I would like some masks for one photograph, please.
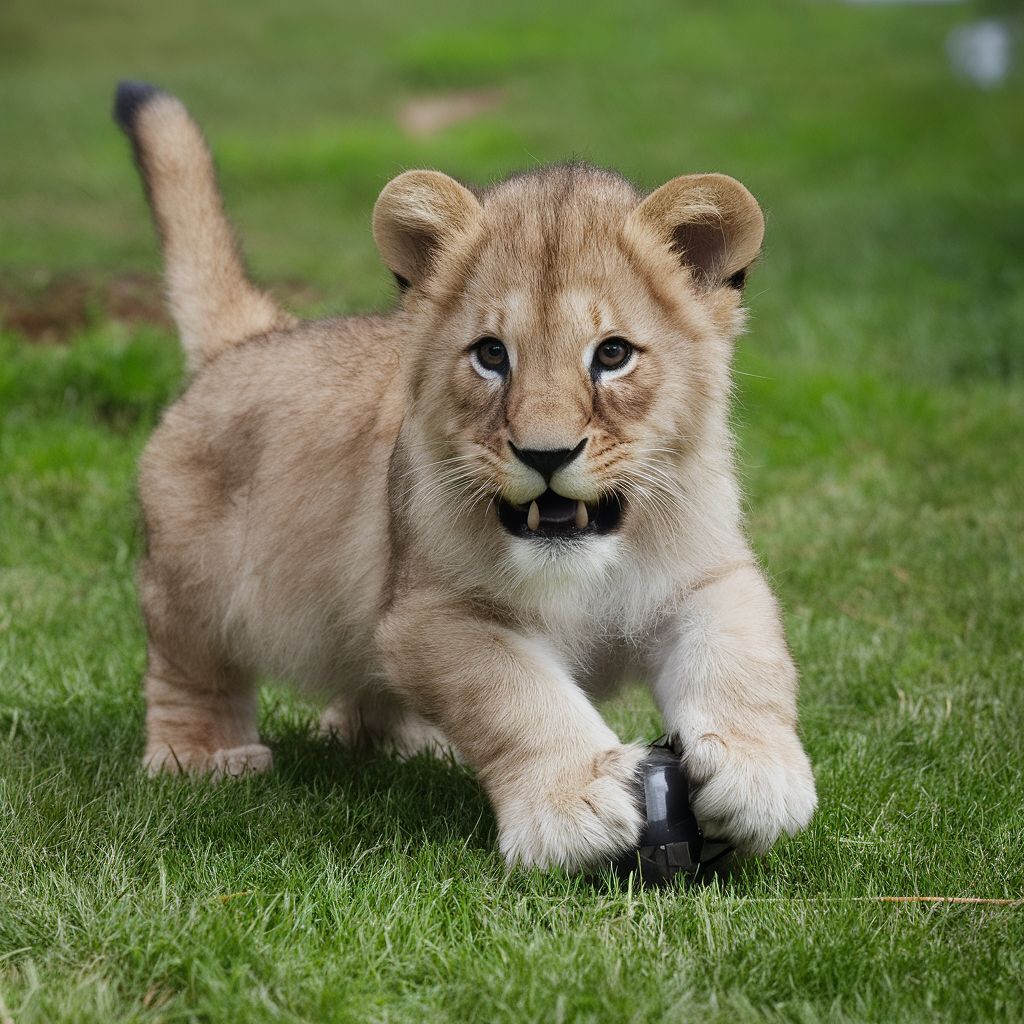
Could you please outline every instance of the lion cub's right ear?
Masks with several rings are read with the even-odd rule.
[[[373,233],[377,247],[385,263],[403,286],[420,283],[430,272],[438,256],[453,245],[457,238],[471,230],[482,212],[481,204],[470,191],[447,175],[436,171],[416,170],[401,174],[386,185],[376,202],[373,215]]]
[[[741,289],[749,266],[758,255],[764,237],[764,217],[756,200],[740,182],[723,174],[708,173],[683,176],[674,179],[647,196],[632,214],[633,218],[650,225],[691,272],[695,282],[702,290],[713,290],[725,286]]]

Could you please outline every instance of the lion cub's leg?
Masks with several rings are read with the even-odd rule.
[[[380,748],[406,759],[424,752],[439,757],[448,757],[454,753],[449,742],[438,728],[410,709],[394,695],[385,691],[358,691],[339,695],[324,711],[320,719],[320,730],[322,734],[333,736],[346,746],[354,748]]]
[[[443,595],[421,594],[406,597],[392,611],[378,629],[378,643],[392,683],[423,716],[436,723],[470,765],[476,769],[492,803],[498,822],[500,849],[510,863],[575,868],[598,864],[633,845],[642,826],[633,783],[643,750],[620,742],[572,679],[557,653],[543,639],[525,636],[449,604]]]
[[[816,805],[815,784],[810,764],[797,733],[797,673],[784,639],[778,606],[760,571],[751,563],[740,566],[693,592],[679,612],[673,627],[664,631],[655,690],[667,730],[681,740],[688,773],[696,788],[692,801],[698,821],[709,835],[730,840],[744,852],[763,852],[784,832],[792,834],[808,824]]]
[[[271,750],[258,741],[256,690],[246,675],[234,669],[203,662],[192,652],[182,660],[172,660],[160,652],[151,640],[144,686],[147,702],[146,726],[147,738],[144,765],[152,775],[160,772],[205,774],[215,778],[263,772],[272,766]]]

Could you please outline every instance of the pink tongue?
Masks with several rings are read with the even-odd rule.
[[[537,500],[541,523],[561,524],[574,520],[577,504],[576,500],[563,497],[552,492],[548,491]]]

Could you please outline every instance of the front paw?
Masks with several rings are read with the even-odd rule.
[[[572,871],[609,861],[636,844],[644,821],[637,799],[638,765],[646,753],[641,747],[621,744],[566,763],[565,757],[537,758],[512,777],[491,778],[490,791],[498,820],[499,848],[510,865],[547,867],[560,866]]]
[[[724,730],[703,733],[684,743],[684,762],[692,789],[692,807],[704,833],[710,838],[730,841],[741,853],[759,854],[767,851],[783,832],[791,836],[807,825],[815,810],[817,801],[814,778],[809,761],[794,730],[781,726],[764,732],[761,736],[740,735]]]

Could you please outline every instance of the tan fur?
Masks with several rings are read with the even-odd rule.
[[[233,234],[223,212],[212,159],[199,128],[177,98],[161,92],[142,107],[133,126],[133,139],[163,247],[169,303],[178,326],[191,369],[195,369],[229,345],[267,331],[294,326],[295,319],[279,310],[273,301],[248,281]]]
[[[579,164],[543,169],[474,193],[436,171],[404,173],[384,189],[374,213],[374,233],[385,262],[408,286],[395,313],[290,326],[242,276],[202,138],[177,101],[159,97],[140,110],[136,141],[164,239],[173,306],[198,372],[184,395],[169,409],[141,459],[140,489],[148,542],[139,585],[149,633],[147,761],[151,768],[231,774],[268,767],[271,753],[258,742],[253,682],[261,673],[293,680],[331,701],[323,725],[349,742],[382,742],[404,753],[450,744],[478,772],[498,815],[500,847],[510,862],[576,867],[597,862],[634,842],[640,825],[631,782],[642,749],[620,743],[591,702],[628,676],[648,678],[669,729],[682,739],[698,789],[694,808],[706,826],[752,851],[805,824],[815,807],[814,779],[796,733],[796,678],[775,603],[743,535],[728,416],[732,340],[744,324],[735,277],[757,256],[764,225],[756,203],[743,186],[719,174],[678,178],[646,198],[617,176]],[[528,502],[545,487],[539,474],[512,456],[510,448],[574,448],[583,437],[583,455],[551,477],[558,493],[590,502],[614,488],[628,500],[619,530],[563,545],[513,537],[498,522],[493,501]],[[642,349],[630,371],[614,379],[591,379],[587,354],[608,335],[624,336]],[[507,379],[487,380],[472,367],[467,349],[483,334],[501,337],[511,353]]]

